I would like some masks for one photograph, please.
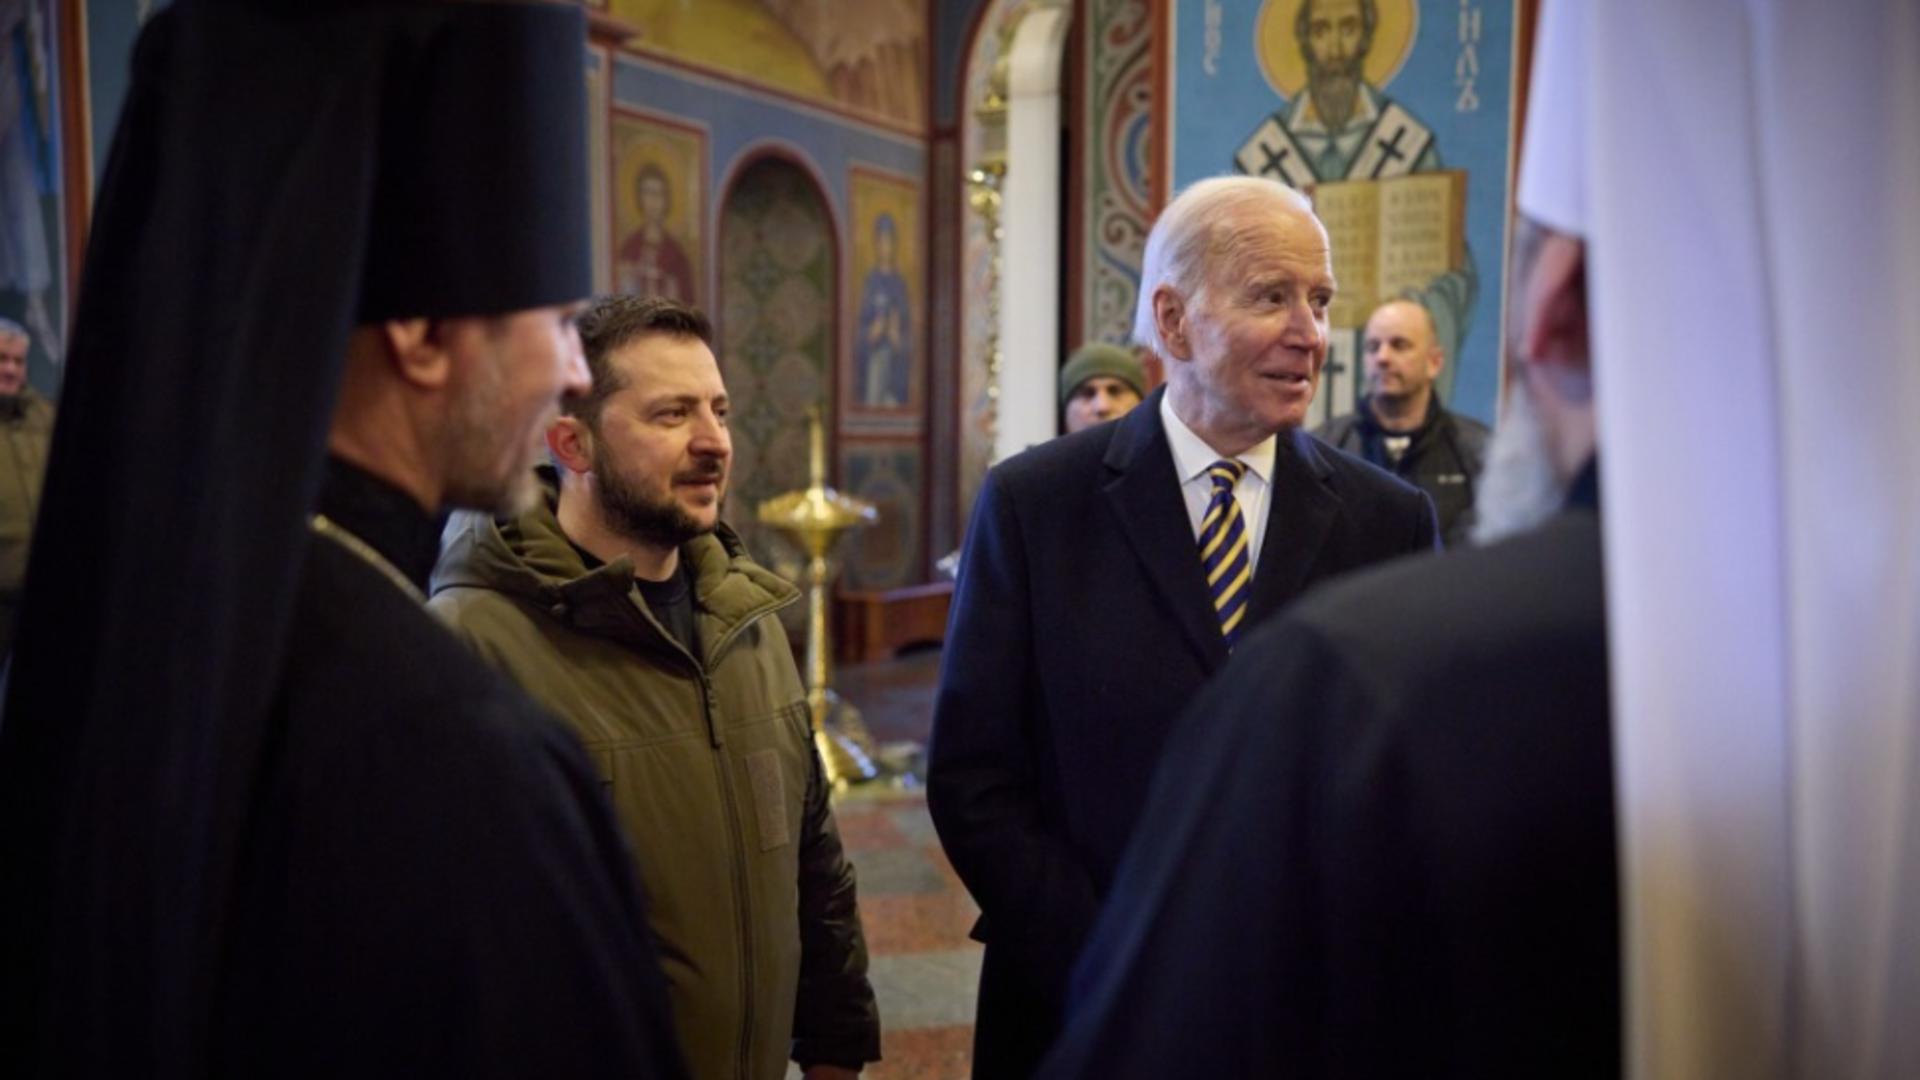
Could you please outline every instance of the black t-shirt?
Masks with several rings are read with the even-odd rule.
[[[647,608],[673,638],[695,656],[699,656],[698,642],[695,636],[690,577],[682,560],[668,579],[656,582],[636,577],[634,582]],[[569,541],[589,572],[599,569],[605,562],[580,546]]]
[[[689,576],[684,563],[680,563],[670,577],[663,581],[651,581],[636,577],[635,583],[648,609],[668,632],[694,655],[698,655],[698,644],[695,638],[693,602]]]

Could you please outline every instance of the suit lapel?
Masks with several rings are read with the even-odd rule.
[[[1163,598],[1182,631],[1211,672],[1225,662],[1227,652],[1208,592],[1169,445],[1160,416],[1161,388],[1119,420],[1104,461],[1110,478],[1103,489],[1146,577]]]
[[[1340,500],[1323,482],[1330,471],[1309,434],[1297,429],[1278,438],[1268,500],[1268,520],[1259,561],[1253,579],[1247,622],[1250,627],[1279,609],[1301,593],[1340,509]]]

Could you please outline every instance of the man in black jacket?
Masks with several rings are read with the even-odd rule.
[[[1368,391],[1356,411],[1330,420],[1314,433],[1323,440],[1390,471],[1425,490],[1434,501],[1444,542],[1452,548],[1465,539],[1471,524],[1475,482],[1484,464],[1488,427],[1473,419],[1443,408],[1435,383],[1447,360],[1437,336],[1431,313],[1416,301],[1401,299],[1382,304],[1368,319],[1362,338]]]

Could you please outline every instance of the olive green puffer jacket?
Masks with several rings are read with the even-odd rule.
[[[51,403],[28,387],[15,397],[0,397],[0,662],[6,658],[11,646],[13,625],[23,585],[33,524],[37,511],[49,449],[55,410]]]
[[[574,727],[594,760],[631,842],[671,992],[679,1038],[694,1078],[770,1080],[784,1076],[786,1059],[857,1067],[879,1057],[879,1027],[856,904],[853,871],[844,856],[811,735],[805,696],[777,610],[798,598],[796,588],[752,562],[729,528],[695,539],[680,550],[692,576],[698,656],[682,647],[646,609],[624,558],[589,571],[556,522],[551,487],[545,505],[503,524],[479,514],[457,518],[433,580],[431,606],[488,658]]]

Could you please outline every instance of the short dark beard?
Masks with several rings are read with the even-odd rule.
[[[629,482],[605,455],[604,442],[596,439],[593,451],[593,468],[600,511],[608,528],[629,540],[656,549],[676,549],[695,538],[713,531],[714,526],[700,523],[672,497],[671,486],[665,498],[655,498]],[[675,481],[702,479],[724,480],[724,467],[719,458],[698,458],[692,468],[674,477]]]

